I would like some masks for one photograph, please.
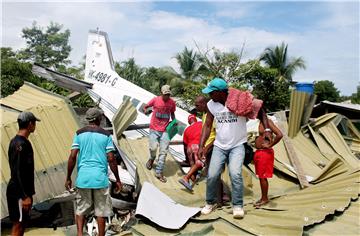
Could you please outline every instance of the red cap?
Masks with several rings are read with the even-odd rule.
[[[192,119],[193,121],[193,118],[196,123],[197,120],[196,115],[192,114],[188,116],[188,121],[189,125]]]

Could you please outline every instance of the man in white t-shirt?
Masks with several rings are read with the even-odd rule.
[[[233,218],[244,218],[243,201],[243,191],[242,166],[245,154],[244,143],[247,142],[246,117],[234,115],[225,105],[228,95],[228,86],[225,80],[218,78],[214,78],[202,92],[210,95],[211,99],[207,104],[208,110],[206,121],[203,127],[198,155],[201,157],[203,154],[203,147],[210,133],[210,130],[215,118],[216,139],[215,138],[213,151],[208,171],[206,197],[206,204],[200,213],[208,214],[216,209],[217,191],[216,187],[225,163],[229,164],[228,165],[232,188]],[[263,123],[267,124],[267,120]]]

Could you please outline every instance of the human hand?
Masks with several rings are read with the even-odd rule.
[[[24,197],[26,198],[22,199],[22,207],[24,211],[28,212],[31,208],[32,203],[32,199],[29,197]]]
[[[116,185],[114,191],[116,194],[120,193],[120,192],[122,189],[122,183],[120,181],[116,181]]]
[[[71,179],[67,179],[65,182],[65,187],[69,192],[72,187],[72,180]]]
[[[270,130],[266,130],[263,135],[264,136],[264,140],[266,140],[271,143],[273,138],[272,133],[272,131]]]

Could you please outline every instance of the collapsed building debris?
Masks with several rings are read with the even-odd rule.
[[[165,184],[158,181],[152,172],[146,169],[145,165],[148,155],[148,141],[146,137],[138,139],[129,139],[120,134],[132,123],[133,115],[127,112],[131,109],[131,104],[124,104],[118,111],[118,116],[126,116],[121,118],[115,116],[113,120],[113,131],[117,148],[126,171],[120,167],[124,190],[113,202],[116,206],[116,215],[111,219],[107,231],[116,234],[150,235],[159,234],[182,234],[197,233],[202,235],[211,234],[232,235],[236,234],[277,235],[322,235],[337,232],[344,234],[359,234],[360,228],[359,217],[359,154],[360,134],[350,120],[341,114],[329,113],[303,123],[303,117],[299,117],[300,122],[296,121],[296,130],[292,127],[294,123],[288,122],[284,114],[279,113],[273,118],[275,122],[282,125],[285,130],[294,129],[293,137],[288,138],[295,152],[309,186],[301,190],[297,170],[289,158],[290,154],[282,139],[275,147],[275,164],[274,177],[269,180],[270,203],[256,210],[252,204],[259,197],[260,191],[252,164],[247,168],[243,168],[244,187],[245,219],[237,220],[232,218],[230,205],[226,205],[207,216],[189,216],[184,226],[171,230],[159,226],[162,222],[155,224],[141,216],[135,217],[136,202],[130,201],[137,199],[143,185],[148,182],[176,203],[195,208],[204,205],[206,182],[204,178],[199,181],[191,194],[176,182],[183,175],[176,160],[168,156],[164,174],[169,181]],[[62,97],[55,95],[26,83],[17,93],[1,100],[2,124],[1,128],[2,142],[2,189],[6,186],[9,175],[6,151],[9,139],[16,133],[16,118],[19,111],[30,110],[41,117],[43,127],[39,126],[37,132],[31,137],[35,152],[36,188],[35,203],[58,200],[70,201],[71,194],[63,195],[63,182],[66,171],[65,166],[74,131],[80,128],[77,119],[68,101]],[[6,199],[2,190],[1,219],[7,215]],[[230,183],[227,170],[222,177],[228,188]],[[57,229],[69,234],[71,227]],[[89,230],[97,227],[90,221]],[[255,130],[247,127],[249,134]],[[298,107],[295,103],[290,112]]]

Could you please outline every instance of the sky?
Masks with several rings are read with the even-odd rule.
[[[75,3],[66,0],[60,3],[53,1],[26,1],[21,2],[2,0],[2,20],[1,45],[17,50],[25,47],[25,40],[21,37],[23,28],[30,27],[35,20],[40,27],[46,28],[51,21],[59,23],[71,31],[69,43],[72,48],[70,56],[73,65],[78,65],[86,51],[87,34],[90,29],[99,29],[108,33],[115,61],[123,61],[134,56],[137,64],[146,67],[171,66],[178,71],[178,66],[174,57],[186,47],[196,50],[204,50],[214,47],[225,52],[235,51],[239,52],[244,44],[243,62],[258,58],[267,47],[273,47],[283,42],[288,44],[288,56],[293,57],[302,57],[306,64],[306,69],[297,71],[293,77],[296,82],[307,82],[331,80],[343,95],[350,95],[356,91],[356,86],[360,85],[359,57],[360,53],[359,24],[359,1],[221,1],[109,1],[97,2],[80,0]]]

